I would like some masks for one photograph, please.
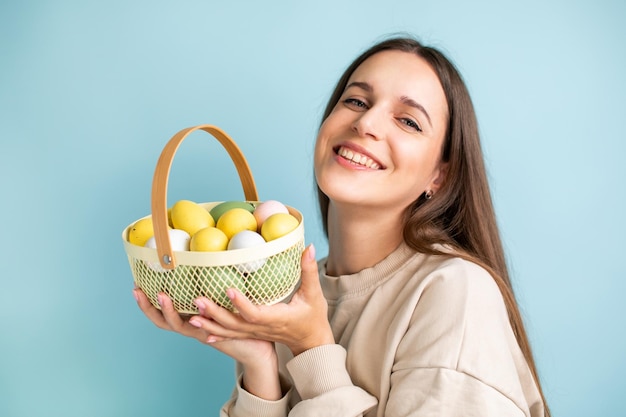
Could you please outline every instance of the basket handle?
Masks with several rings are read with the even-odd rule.
[[[246,159],[238,146],[225,132],[216,126],[206,124],[187,128],[180,131],[171,138],[164,148],[157,162],[152,185],[151,206],[157,251],[161,266],[168,271],[176,267],[176,259],[171,247],[168,230],[167,201],[167,188],[169,174],[175,153],[182,141],[194,131],[203,130],[216,138],[226,150],[235,165],[244,191],[245,199],[249,201],[258,201],[258,195],[252,174]]]

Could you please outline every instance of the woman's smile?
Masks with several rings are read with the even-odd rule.
[[[365,154],[365,152],[353,146],[342,145],[335,148],[335,152],[338,162],[343,165],[347,165],[352,168],[363,169],[380,170],[385,168],[381,164],[377,162],[371,157]]]

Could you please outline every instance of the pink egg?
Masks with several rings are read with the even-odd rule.
[[[279,201],[273,200],[268,200],[261,203],[257,206],[253,212],[253,214],[257,222],[259,231],[263,223],[267,218],[273,214],[278,213],[289,213],[287,207]]]

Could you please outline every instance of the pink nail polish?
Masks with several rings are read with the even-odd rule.
[[[201,323],[200,321],[194,318],[193,318],[189,320],[189,322],[190,324],[195,327],[200,328],[202,324]]]
[[[197,307],[200,313],[203,314],[204,311],[206,307],[205,303],[202,300],[198,299],[194,301],[194,303]]]
[[[139,301],[139,297],[136,290],[133,290],[133,296],[137,302]]]

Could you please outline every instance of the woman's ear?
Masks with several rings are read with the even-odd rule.
[[[443,185],[447,177],[448,169],[448,163],[441,162],[436,169],[434,177],[431,183],[431,187],[430,188],[433,192],[437,192],[439,188]]]

